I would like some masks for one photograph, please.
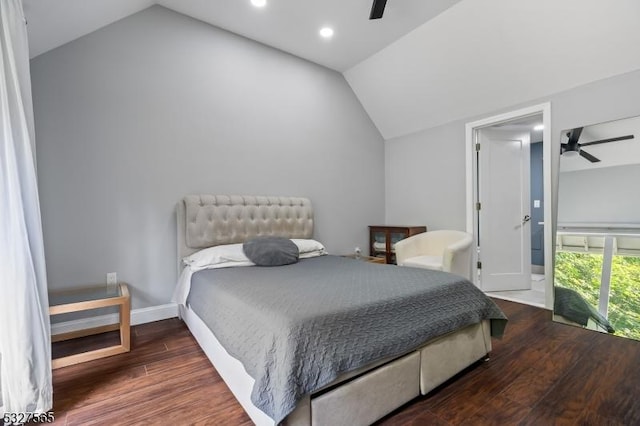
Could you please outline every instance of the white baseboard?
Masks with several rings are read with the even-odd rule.
[[[178,305],[175,303],[170,303],[168,304],[132,310],[131,315],[131,324],[134,325],[142,324],[171,318],[178,317]]]
[[[119,317],[117,313],[104,315],[94,317],[51,324],[51,334],[54,335],[118,323]],[[131,310],[131,325],[137,325],[175,317],[178,317],[178,305],[173,303],[162,305]]]

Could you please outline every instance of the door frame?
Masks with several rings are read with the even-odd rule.
[[[545,292],[545,306],[548,310],[553,308],[553,276],[552,235],[553,231],[551,173],[551,160],[552,156],[551,149],[551,102],[544,103],[512,111],[467,123],[465,127],[466,175],[466,231],[473,235],[474,247],[478,248],[478,237],[477,216],[474,211],[477,200],[477,195],[475,189],[477,185],[477,158],[475,154],[475,147],[477,136],[477,130],[528,116],[542,114],[544,127],[543,132],[543,169],[544,203],[544,226]],[[477,250],[473,250],[472,273],[472,280],[477,286]]]

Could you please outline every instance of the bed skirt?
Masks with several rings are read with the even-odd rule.
[[[288,426],[353,425],[367,425],[377,420],[421,394],[426,394],[467,367],[488,355],[491,351],[490,322],[486,320],[457,331],[434,339],[417,349],[400,357],[383,360],[342,375],[329,385],[303,398],[292,413],[282,423]],[[255,380],[246,373],[240,361],[230,356],[202,320],[192,310],[180,305],[180,314],[195,338],[231,391],[254,423],[258,425],[274,425],[274,421],[251,403],[250,396]]]

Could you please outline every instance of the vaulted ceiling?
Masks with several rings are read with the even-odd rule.
[[[613,2],[598,0],[464,0],[384,49],[346,71],[345,76],[384,138],[390,139],[460,119],[477,116],[534,100],[543,100],[547,96],[595,81],[640,69],[640,0],[617,0]]]
[[[528,102],[584,84],[640,69],[640,24],[640,1],[636,0],[430,0],[389,0],[383,19],[370,21],[368,17],[372,0],[267,0],[266,8],[256,9],[246,0],[23,0],[28,22],[31,56],[36,56],[150,6],[157,4],[341,72],[384,138],[390,140],[456,120],[477,116]],[[331,25],[336,33],[330,41],[318,37],[319,27]]]
[[[247,0],[24,0],[25,13],[28,18],[31,58],[154,4],[158,4],[178,12],[325,66],[341,72],[353,66],[460,1],[456,0],[389,0],[382,20],[368,20],[373,0],[267,0],[266,6],[257,9]],[[322,39],[318,33],[322,26],[330,26],[335,30],[332,40]]]

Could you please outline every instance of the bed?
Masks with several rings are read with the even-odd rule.
[[[313,209],[307,198],[209,195],[188,195],[177,204],[177,236],[180,279],[173,298],[179,303],[180,315],[222,378],[254,423],[261,425],[307,425],[370,424],[419,395],[426,394],[478,360],[488,357],[491,347],[491,335],[501,336],[507,319],[496,305],[468,281],[447,273],[375,264],[325,254],[322,245],[306,249],[313,236]],[[234,252],[243,243],[262,236],[275,236],[291,239],[298,245],[300,260],[288,265],[269,267],[256,266]],[[220,265],[237,267],[199,266],[194,261],[215,252]],[[220,261],[220,252],[230,253]]]

